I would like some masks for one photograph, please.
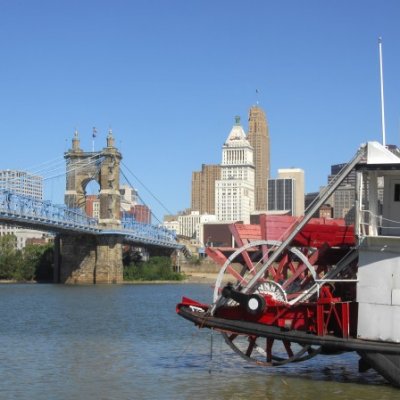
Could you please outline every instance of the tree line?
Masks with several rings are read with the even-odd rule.
[[[17,249],[17,237],[13,234],[0,236],[0,280],[24,281],[53,282],[53,272],[54,246],[52,243],[44,245],[27,244],[23,249]],[[129,281],[179,280],[185,279],[184,275],[174,271],[170,257],[152,257],[147,261],[142,261],[140,256],[136,258],[124,259],[124,280]]]
[[[152,257],[147,261],[143,261],[140,259],[135,260],[124,266],[124,281],[151,281],[164,280],[179,281],[184,279],[185,275],[174,271],[171,258],[167,257],[158,256],[156,257]]]
[[[17,237],[13,234],[0,236],[0,280],[31,281],[52,281],[53,277],[53,244],[39,245],[28,244],[22,249],[17,249]]]

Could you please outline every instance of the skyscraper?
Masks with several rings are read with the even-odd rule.
[[[250,223],[250,214],[254,209],[254,176],[253,149],[246,137],[245,133],[240,123],[240,117],[235,117],[236,122],[223,146],[222,152],[221,175],[221,179],[216,181],[216,213],[218,221],[242,221],[245,223]]]
[[[296,216],[300,216],[304,215],[305,201],[305,184],[304,171],[299,168],[288,168],[286,169],[278,169],[278,178],[285,179],[293,179],[295,183],[293,196],[294,198],[294,207],[292,215]]]
[[[216,180],[220,179],[221,173],[220,165],[209,165],[203,164],[201,171],[194,171],[192,174],[191,211],[198,211],[202,214],[215,214],[215,184]]]
[[[8,170],[0,170],[0,189],[5,189],[17,194],[40,200],[43,200],[43,178],[40,176],[32,174],[28,172],[17,170]],[[41,239],[44,235],[44,233],[39,231],[21,228],[13,225],[4,224],[0,224],[0,236],[11,234],[15,235],[17,239],[16,244],[18,249],[25,247],[27,239]]]
[[[294,179],[290,178],[279,178],[275,179],[268,179],[268,211],[275,212],[279,211],[287,213],[289,215],[293,215],[294,205],[294,199],[295,183]]]
[[[352,170],[349,174],[343,181],[334,193],[327,202],[333,207],[333,218],[345,218],[346,222],[350,224],[354,223],[355,215],[355,198],[356,176],[356,171]],[[342,164],[331,165],[331,173],[328,177],[328,183],[330,183],[342,169],[347,164]]]
[[[16,170],[0,170],[0,188],[10,190],[11,192],[23,195],[37,199],[42,200],[43,198],[43,178],[40,176],[32,174],[28,172]]]
[[[267,183],[270,176],[270,143],[268,125],[264,111],[258,106],[254,106],[250,108],[248,121],[249,125],[247,138],[254,150],[255,182],[255,210],[267,210],[267,201],[268,197],[267,192]]]
[[[278,179],[268,179],[268,211],[284,211],[293,216],[300,216],[304,215],[304,171],[300,169],[278,169]]]

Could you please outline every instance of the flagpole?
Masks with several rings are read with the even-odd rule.
[[[383,72],[382,51],[382,39],[380,36],[378,40],[379,52],[380,76],[380,82],[381,102],[381,114],[382,134],[382,143],[384,147],[386,144],[385,120],[384,107],[384,93],[383,76]]]
[[[97,131],[95,127],[93,127],[92,132],[92,152],[96,151],[95,150],[95,139]]]

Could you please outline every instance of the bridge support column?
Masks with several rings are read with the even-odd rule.
[[[122,283],[123,279],[122,245],[122,237],[116,236],[109,235],[105,236],[97,236],[96,260],[95,283]]]
[[[123,282],[122,247],[122,239],[116,236],[108,235],[103,236],[83,235],[61,235],[59,250],[60,260],[58,269],[59,273],[55,272],[55,282],[70,284],[118,283]]]

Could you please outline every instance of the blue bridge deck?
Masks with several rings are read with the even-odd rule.
[[[125,242],[146,245],[158,246],[168,248],[180,249],[184,247],[177,242],[175,234],[164,227],[157,226],[149,224],[145,224],[130,220],[122,220],[120,229],[105,229],[99,225],[99,221],[95,218],[90,217],[85,214],[79,209],[70,209],[63,205],[54,205],[50,201],[37,199],[14,193],[10,191],[2,189],[0,192],[0,222],[55,233],[106,235],[114,235],[123,236]]]

